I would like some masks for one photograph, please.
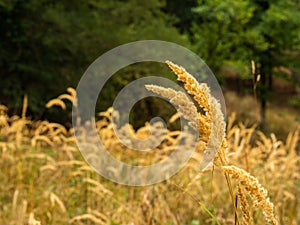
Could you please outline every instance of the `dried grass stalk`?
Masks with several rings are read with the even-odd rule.
[[[184,86],[188,93],[194,96],[195,101],[202,107],[205,112],[209,112],[211,108],[209,104],[210,100],[210,95],[206,93],[209,93],[209,89],[206,84],[203,84],[199,85],[199,84],[193,76],[187,72],[184,68],[177,65],[169,61],[166,61],[167,64],[178,77],[178,80],[184,83]]]
[[[34,216],[34,213],[30,213],[28,223],[28,225],[41,225],[41,222],[36,220]]]
[[[213,159],[215,158],[216,154],[222,146],[226,146],[225,132],[226,126],[220,104],[216,98],[211,95],[209,87],[204,83],[199,84],[197,80],[183,68],[169,61],[165,61],[168,65],[178,77],[178,80],[183,82],[185,88],[189,94],[193,95],[195,100],[204,111],[204,115],[199,113],[198,116],[200,132],[200,140],[204,141],[207,144],[200,167],[200,168],[204,170],[210,165],[212,165]]]
[[[46,105],[47,108],[50,108],[54,106],[58,106],[62,108],[64,110],[66,110],[66,106],[64,102],[60,99],[53,99],[49,101]]]
[[[254,177],[244,170],[235,166],[222,166],[223,170],[234,178],[238,179],[240,184],[243,186],[249,195],[253,203],[253,206],[261,208],[266,219],[269,224],[276,225],[277,221],[275,217],[274,207],[273,203],[271,203],[268,197],[268,194],[266,189],[262,187],[257,178]]]
[[[251,215],[251,211],[248,202],[244,193],[243,192],[241,185],[239,183],[238,188],[238,195],[240,202],[240,207],[242,211],[243,223],[243,225],[252,225],[253,223],[253,221]]]
[[[176,91],[170,88],[165,88],[160,86],[154,85],[145,85],[146,89],[147,89],[164,97],[170,100],[171,103],[176,105],[179,107],[178,112],[181,115],[190,122],[190,124],[194,129],[198,130],[198,123],[197,119],[198,115],[196,106],[194,104],[184,93],[180,91]]]

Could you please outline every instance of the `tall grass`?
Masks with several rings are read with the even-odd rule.
[[[277,140],[275,135],[266,136],[254,127],[247,127],[242,124],[236,124],[234,114],[228,120],[226,137],[224,131],[217,133],[218,129],[223,130],[217,105],[206,86],[190,79],[186,71],[174,64],[167,63],[185,84],[185,87],[206,113],[196,113],[198,118],[192,125],[202,133],[196,153],[185,167],[170,179],[155,185],[143,187],[131,187],[115,184],[101,177],[87,165],[78,151],[72,129],[67,129],[62,125],[45,121],[31,121],[26,116],[26,98],[22,115],[9,117],[5,105],[0,107],[0,223],[13,225],[26,224],[174,224],[267,224],[300,224],[300,216],[298,212],[300,201],[300,159],[297,150],[299,135],[299,130],[291,132],[285,141]],[[116,113],[111,107],[106,112],[102,112],[97,127],[101,140],[111,154],[122,161],[144,165],[157,162],[168,156],[178,141],[179,131],[168,131],[164,140],[155,150],[148,152],[137,152],[121,144],[113,132],[112,115]],[[64,99],[75,101],[75,91],[70,88],[66,94],[48,103],[47,107],[58,106],[65,110]],[[130,130],[139,138],[147,138],[150,124],[145,124],[145,126],[136,131],[129,125],[124,126],[124,135]],[[203,170],[199,173],[199,166],[204,157],[207,163],[203,165]],[[159,124],[154,124],[153,128],[159,132]],[[186,110],[182,107],[180,113],[187,114]],[[221,148],[214,149],[217,145]],[[111,167],[111,173],[115,172]],[[217,124],[216,119],[220,120]]]

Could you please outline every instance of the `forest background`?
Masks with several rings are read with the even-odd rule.
[[[85,70],[100,55],[113,48],[132,41],[153,39],[174,42],[191,50],[204,60],[219,80],[226,100],[228,114],[236,112],[237,118],[247,124],[258,123],[266,132],[271,131],[280,136],[285,136],[287,132],[298,126],[300,119],[300,2],[293,0],[282,1],[276,0],[212,0],[208,1],[202,0],[150,0],[146,1],[130,0],[74,0],[71,5],[69,1],[35,0],[0,0],[0,103],[8,106],[10,115],[21,113],[24,95],[28,96],[28,113],[34,120],[45,119],[70,126],[70,114],[62,115],[60,109],[54,107],[50,109],[44,108],[47,101],[64,92],[69,87],[76,87]],[[131,81],[144,76],[167,73],[166,66],[158,63],[142,63],[124,68],[111,78],[102,91],[97,108],[98,112],[106,110],[112,103],[118,92]],[[137,127],[141,126],[158,111],[160,116],[168,118],[173,107],[157,99],[147,98],[137,104],[132,113],[132,119]]]

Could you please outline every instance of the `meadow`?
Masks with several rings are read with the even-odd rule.
[[[7,106],[0,105],[0,225],[88,224],[161,224],[168,225],[229,224],[286,224],[295,225],[300,224],[299,206],[300,202],[300,179],[299,128],[290,132],[285,140],[278,140],[275,134],[266,135],[254,126],[248,126],[238,122],[234,112],[227,118],[226,129],[221,117],[219,106],[210,95],[209,90],[204,84],[197,84],[184,69],[169,62],[170,68],[178,75],[178,79],[185,84],[185,88],[203,110],[203,112],[194,112],[199,121],[192,117],[191,110],[187,113],[186,105],[159,86],[147,86],[150,90],[165,95],[179,105],[179,113],[191,121],[193,127],[200,130],[201,137],[195,153],[184,168],[171,178],[157,184],[141,187],[126,186],[114,183],[100,176],[86,163],[77,147],[73,128],[67,128],[60,124],[47,121],[34,121],[26,114],[27,100],[25,96],[21,115],[7,116]],[[107,111],[101,112],[96,124],[99,136],[109,152],[122,161],[133,162],[145,165],[154,163],[167,157],[177,144],[179,135],[177,131],[168,130],[165,140],[151,152],[140,155],[120,143],[113,130],[112,114],[117,113],[110,107]],[[65,101],[76,102],[74,89],[68,88],[67,93],[49,101],[46,107],[57,107],[66,108]],[[208,158],[210,164],[203,170],[199,171],[200,162],[207,152],[206,147],[213,147],[218,140],[220,145],[214,158]],[[135,131],[129,123],[123,127],[125,131],[131,130],[139,138],[148,138],[150,123]],[[160,126],[153,126],[154,130]]]

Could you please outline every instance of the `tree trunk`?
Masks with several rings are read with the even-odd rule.
[[[262,67],[261,76],[261,84],[259,90],[260,97],[259,95],[260,101],[260,115],[261,119],[260,124],[262,130],[265,130],[266,126],[266,116],[267,100],[266,96],[267,92],[266,83],[266,75],[263,68]]]
[[[270,52],[269,51],[264,53],[263,52],[262,57],[260,63],[260,70],[261,80],[259,85],[259,89],[260,109],[261,123],[260,121],[261,128],[262,130],[266,130],[267,126],[266,120],[266,116],[267,104],[270,92],[272,91],[272,82],[273,84],[272,75],[272,64]]]

